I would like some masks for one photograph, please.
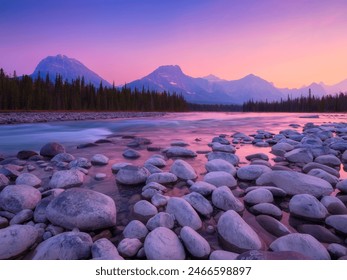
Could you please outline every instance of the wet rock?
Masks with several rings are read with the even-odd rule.
[[[154,165],[155,166],[161,168],[166,166],[166,161],[164,159],[156,157],[153,157],[149,158],[149,159],[145,161],[145,165],[148,164]]]
[[[135,238],[125,238],[119,243],[117,248],[120,255],[124,257],[132,257],[136,255],[139,250],[142,246],[142,245],[141,241]]]
[[[269,190],[260,188],[249,192],[245,195],[244,200],[247,203],[252,205],[262,203],[270,203],[274,201],[273,196],[271,192]]]
[[[0,191],[9,184],[10,181],[9,180],[5,175],[1,174],[0,175]]]
[[[9,224],[8,220],[4,217],[0,216],[0,229],[5,228],[9,226]]]
[[[311,195],[307,194],[299,194],[292,197],[289,203],[289,209],[291,214],[304,219],[316,221],[324,220],[327,217],[328,213],[327,209],[324,206],[317,198]]]
[[[198,193],[194,192],[193,192],[189,194],[188,194],[183,197],[197,212],[204,216],[209,216],[212,214],[213,210],[212,206],[208,200],[205,197]]]
[[[65,148],[60,144],[55,142],[51,142],[46,144],[41,148],[40,153],[41,156],[49,157],[51,158],[60,153],[64,153],[65,152]]]
[[[217,226],[219,234],[222,240],[222,244],[226,249],[231,250],[237,252],[243,252],[248,250],[257,249],[257,250],[262,248],[262,243],[255,231],[241,218],[239,214],[232,210],[229,210],[221,215]]]
[[[340,214],[347,214],[347,208],[341,200],[336,197],[332,196],[323,196],[320,201],[328,211],[329,213],[333,215]]]
[[[314,237],[319,241],[325,243],[341,243],[341,239],[326,228],[320,225],[312,224],[302,224],[297,227],[298,232],[308,234]]]
[[[5,164],[7,165],[0,166],[0,174],[1,174],[11,179],[16,179],[20,174],[19,170],[23,168],[21,167],[16,165],[10,164]]]
[[[345,193],[347,193],[347,179],[343,179],[345,180],[342,180],[336,184],[336,188],[342,192]]]
[[[306,174],[320,178],[328,182],[333,186],[335,186],[339,181],[340,180],[336,177],[330,174],[323,170],[319,169],[312,169]]]
[[[181,147],[174,146],[169,148],[164,151],[166,155],[168,158],[177,157],[196,157],[197,155],[195,152],[185,148]]]
[[[217,136],[216,138],[215,136],[212,140],[212,143],[217,143],[225,145],[229,145],[230,143],[225,137]]]
[[[168,189],[164,186],[158,183],[154,182],[149,182],[149,183],[145,185],[142,189],[142,191],[144,191],[148,189],[153,189],[159,191],[166,192],[167,190]]]
[[[288,143],[282,142],[276,144],[271,147],[271,152],[275,155],[280,156],[284,156],[285,153],[290,151],[294,149],[294,146]]]
[[[235,166],[238,165],[239,161],[239,157],[236,155],[231,153],[219,152],[211,152],[207,154],[208,161],[210,161],[216,159],[222,159],[226,161]]]
[[[149,171],[146,169],[147,168],[128,165],[119,170],[116,176],[116,181],[119,183],[126,185],[137,185],[146,182],[147,179],[150,175]]]
[[[90,162],[89,163],[88,159],[81,157],[78,158],[70,162],[68,166],[70,169],[75,168],[83,168],[88,169],[92,166]]]
[[[210,260],[236,260],[239,254],[228,251],[220,250],[216,250],[212,252],[209,257]]]
[[[180,236],[186,249],[188,250],[191,255],[197,258],[207,258],[210,253],[211,249],[209,243],[199,234],[194,230],[188,226],[184,226],[181,230],[180,232]]]
[[[95,260],[123,260],[123,257],[120,256],[118,252],[116,247],[107,239],[105,238],[101,238],[94,242],[94,243],[91,248],[92,258]]]
[[[24,209],[34,209],[41,199],[41,194],[38,190],[33,187],[25,185],[9,185],[3,189],[0,193],[0,208],[13,213],[17,213]]]
[[[116,207],[114,201],[110,197],[98,192],[92,190],[79,188],[72,188],[62,193],[53,199],[46,208],[46,214],[48,219],[54,224],[69,229],[77,228],[83,231],[90,231],[114,226],[116,223]]]
[[[330,254],[331,255],[335,258],[339,258],[342,257],[347,256],[347,248],[344,246],[340,244],[333,243],[328,245],[327,249]]]
[[[146,183],[147,184],[153,182],[155,182],[161,184],[170,184],[175,183],[178,179],[176,175],[169,172],[164,172],[160,173],[156,173],[152,174],[147,178]]]
[[[135,150],[131,149],[128,149],[124,151],[122,155],[123,155],[123,157],[130,159],[136,159],[140,157],[141,156],[140,153]]]
[[[258,215],[268,215],[273,217],[279,220],[282,218],[282,211],[276,206],[270,203],[260,203],[253,206],[249,209],[253,214]]]
[[[169,198],[168,197],[163,195],[159,193],[156,193],[156,194],[152,196],[151,201],[151,202],[154,206],[159,207],[166,206]]]
[[[123,163],[119,163],[113,164],[111,168],[113,173],[118,173],[118,171],[122,168],[126,166],[132,165],[131,163],[121,162]]]
[[[158,227],[152,231],[148,234],[144,243],[144,248],[146,255],[147,259],[152,260],[185,260],[185,253],[184,248],[180,241],[174,232],[167,228],[163,227]]]
[[[169,200],[166,208],[166,212],[173,215],[177,221],[181,226],[189,226],[194,229],[197,230],[202,227],[202,222],[199,216],[194,209],[187,201],[182,198],[175,197],[171,197]]]
[[[347,214],[343,215],[332,215],[326,218],[325,223],[335,229],[338,232],[347,235]]]
[[[304,148],[297,148],[293,150],[284,154],[284,157],[287,158],[288,161],[296,163],[308,163],[313,161],[313,157],[311,152],[308,150]]]
[[[74,187],[78,187],[82,185],[84,180],[84,174],[76,169],[72,169],[70,170],[66,170],[56,171],[53,175],[49,183],[49,187],[52,188],[61,188],[66,189]]]
[[[280,237],[270,244],[270,249],[274,251],[293,251],[298,252],[314,260],[329,260],[330,256],[328,252],[322,244],[309,234],[292,233],[287,235]]]
[[[236,150],[234,146],[230,145],[227,145],[216,142],[215,142],[213,143],[212,144],[212,150],[215,152],[220,151],[218,152],[235,153]]]
[[[288,194],[285,191],[277,187],[269,186],[251,186],[253,187],[248,187],[245,191],[245,193],[247,193],[257,189],[266,189],[270,191],[274,197],[284,197]]]
[[[72,260],[89,259],[91,254],[91,248],[93,244],[92,239],[89,234],[82,232],[64,232],[48,239],[39,244],[34,251],[30,255],[33,260]]]
[[[183,180],[193,180],[197,178],[197,175],[193,167],[188,163],[182,160],[178,159],[179,160],[175,160],[170,169],[170,172],[174,174],[179,178]]]
[[[316,157],[314,161],[318,163],[332,167],[340,166],[341,162],[340,159],[333,155],[324,155]]]
[[[260,215],[256,217],[256,221],[267,231],[273,235],[277,237],[280,237],[291,233],[289,229],[282,223],[273,217],[266,215]]]
[[[0,259],[3,260],[12,258],[17,256],[23,253],[29,249],[36,241],[38,237],[38,230],[32,226],[26,225],[13,225],[5,228],[0,229]]]
[[[134,214],[142,221],[148,221],[151,217],[155,216],[158,212],[157,208],[149,202],[145,200],[139,200],[134,206]]]
[[[189,146],[189,144],[187,142],[183,141],[174,141],[170,143],[171,146],[175,146],[184,147]]]
[[[174,225],[175,220],[174,215],[164,212],[160,212],[153,217],[149,219],[146,225],[147,228],[151,231],[158,227],[165,227],[171,229],[175,226]]]
[[[254,153],[256,154],[251,154],[246,156],[245,158],[249,161],[252,161],[256,159],[260,159],[263,160],[268,161],[269,159],[268,155],[267,155],[263,153]]]
[[[325,195],[330,195],[333,190],[331,184],[326,181],[316,177],[308,175],[293,171],[274,171],[265,173],[259,177],[256,181],[256,185],[270,185],[278,187],[286,191],[288,195],[303,194],[307,193],[317,197]],[[295,184],[292,183],[295,182]]]
[[[268,251],[253,250],[240,254],[237,258],[237,260],[307,260],[310,259],[306,256],[300,253],[291,251],[284,251],[274,252]]]
[[[217,187],[209,183],[202,181],[198,181],[196,182],[190,186],[190,191],[192,192],[196,192],[201,194],[202,195],[207,196],[211,194],[216,188]]]
[[[83,143],[78,145],[77,144],[77,149],[83,149],[93,147],[95,147],[99,145],[95,143]]]
[[[91,162],[94,165],[99,165],[97,166],[107,165],[109,161],[109,158],[102,154],[97,154],[92,157]]]
[[[229,162],[222,159],[215,159],[208,161],[205,165],[205,167],[208,172],[219,171],[223,171],[229,173],[233,176],[235,176],[237,171],[236,172],[236,168],[230,163]]]
[[[236,198],[228,187],[224,186],[217,188],[213,191],[212,196],[212,202],[214,206],[225,211],[232,210],[236,211],[237,212],[241,212],[244,210],[244,206],[242,202]]]
[[[95,176],[94,175],[95,180],[99,181],[103,180],[108,176],[104,173],[96,173]]]
[[[152,174],[157,173],[162,173],[163,171],[159,168],[153,165],[147,163],[143,166]]]
[[[11,225],[19,224],[23,224],[23,223],[32,219],[33,215],[33,211],[30,209],[24,209],[19,212],[11,219],[10,224]]]
[[[222,171],[214,171],[207,173],[204,177],[204,181],[211,184],[217,186],[215,187],[225,186],[232,187],[236,187],[237,183],[237,182],[234,177],[230,174],[226,172]]]
[[[26,160],[33,156],[38,155],[37,152],[28,150],[21,150],[23,151],[19,151],[17,154],[17,158],[21,160]]]
[[[17,177],[16,182],[17,185],[28,185],[34,187],[38,187],[40,186],[42,181],[36,176],[32,174],[28,173],[22,173]]]
[[[335,169],[331,167],[319,163],[313,162],[306,164],[303,168],[303,172],[306,173],[310,172],[313,169],[319,169],[323,170],[328,173],[338,178],[340,177],[340,176],[339,172]]]
[[[132,220],[125,228],[123,231],[123,234],[125,238],[135,238],[143,241],[148,233],[148,231],[146,227],[141,221],[137,220]]]
[[[59,163],[60,162],[66,162],[68,163],[76,159],[75,158],[73,155],[72,155],[68,153],[60,153],[56,155],[50,160],[53,162]]]

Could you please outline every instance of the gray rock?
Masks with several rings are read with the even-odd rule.
[[[72,155],[68,153],[60,153],[56,155],[50,160],[53,162],[59,163],[60,162],[66,162],[68,163],[76,159],[75,158],[73,155]]]
[[[54,224],[69,229],[77,228],[83,231],[90,231],[114,226],[116,223],[116,208],[114,200],[103,194],[89,189],[73,188],[62,193],[53,199],[49,204],[46,209],[47,218]]]
[[[180,225],[183,226],[189,226],[194,229],[197,230],[202,227],[202,222],[199,216],[194,209],[187,201],[182,198],[175,197],[171,197],[168,202],[166,209],[166,212],[172,214]]]
[[[236,211],[237,212],[241,212],[244,210],[244,206],[242,202],[236,198],[228,187],[224,186],[223,186],[214,190],[212,194],[212,202],[214,206],[225,211],[232,210]]]
[[[225,145],[229,145],[230,143],[225,137],[217,136],[219,137],[215,137],[212,139],[212,143],[217,143]]]
[[[331,184],[326,181],[316,177],[308,175],[293,171],[273,171],[271,172],[265,173],[259,177],[256,181],[256,185],[271,185],[282,189],[289,195],[302,194],[306,193],[318,197],[325,195],[330,195],[333,191]],[[292,183],[295,182],[295,184]]]
[[[95,154],[91,159],[91,163],[94,165],[98,165],[102,166],[103,165],[107,165],[109,161],[109,158],[102,154]]]
[[[65,148],[60,144],[55,142],[51,142],[46,144],[41,148],[40,153],[41,156],[51,157],[51,158],[60,153],[64,153],[65,152]]]
[[[36,153],[38,152],[27,150],[21,150],[23,151],[19,151],[17,154],[17,158],[21,160],[26,160],[33,156],[39,155]]]
[[[328,182],[333,186],[335,186],[339,181],[340,180],[336,177],[330,174],[323,170],[319,169],[312,169],[306,174],[320,178]]]
[[[189,144],[187,142],[183,141],[174,141],[169,144],[172,146],[177,146],[182,147],[189,146]]]
[[[288,143],[282,142],[276,144],[271,147],[271,152],[275,155],[280,156],[284,156],[285,153],[290,151],[294,149],[294,146]]]
[[[34,174],[28,173],[22,173],[17,177],[16,182],[17,185],[28,185],[34,187],[38,187],[40,186],[42,181],[36,176]]]
[[[248,187],[245,191],[245,193],[247,193],[254,190],[262,188],[262,189],[266,189],[270,191],[274,197],[284,197],[288,194],[285,191],[277,187],[269,186],[250,186],[252,187]]]
[[[121,163],[117,163],[113,164],[111,168],[113,173],[118,173],[119,170],[124,167],[129,165],[133,165],[130,163],[123,162]]]
[[[30,209],[24,209],[19,212],[11,219],[10,224],[10,225],[21,224],[22,224],[27,221],[32,219],[33,215],[33,211]]]
[[[164,212],[160,212],[153,217],[149,219],[146,225],[147,228],[151,231],[158,227],[165,227],[171,229],[175,226],[174,225],[175,220],[174,215]]]
[[[245,158],[249,161],[252,161],[256,159],[260,159],[263,160],[268,161],[269,159],[268,155],[267,155],[263,153],[254,153],[256,154],[251,154],[246,156]]]
[[[197,155],[195,152],[185,148],[181,147],[174,146],[169,148],[164,151],[165,152],[167,157],[169,158],[176,157],[196,157]]]
[[[127,165],[119,170],[116,176],[116,181],[119,183],[126,185],[136,185],[144,183],[150,175],[149,171],[146,168],[129,165]]]
[[[325,243],[341,243],[342,241],[339,237],[332,233],[330,230],[323,226],[315,224],[302,224],[298,226],[297,227],[297,231],[301,233],[309,234],[315,238],[319,241]]]
[[[289,209],[291,214],[296,216],[302,218],[310,220],[317,221],[323,220],[327,217],[328,213],[327,209],[324,206],[317,198],[311,195],[307,194],[299,194],[292,197],[289,203]]]
[[[347,193],[347,179],[343,179],[345,180],[342,180],[336,184],[336,188],[342,192],[345,193]]]
[[[270,249],[274,251],[293,251],[298,252],[314,260],[329,260],[330,256],[328,252],[322,244],[309,234],[292,233],[281,237],[277,239],[270,244]]]
[[[164,159],[156,157],[153,157],[149,158],[149,159],[145,161],[145,165],[148,164],[154,165],[155,166],[161,168],[166,166],[166,161]]]
[[[288,161],[296,163],[308,163],[313,161],[313,157],[311,152],[307,149],[303,148],[297,148],[293,150],[284,154],[284,157],[287,158]]]
[[[222,159],[230,163],[235,166],[238,165],[239,161],[239,157],[236,155],[231,153],[219,152],[211,152],[207,154],[208,161],[210,161],[216,159]]]
[[[209,183],[202,181],[198,181],[196,182],[190,186],[190,191],[192,192],[196,192],[201,194],[202,195],[207,196],[211,194],[216,188],[217,187]]]
[[[180,234],[180,236],[186,249],[188,250],[191,255],[197,258],[207,258],[210,253],[211,249],[209,244],[201,235],[191,228],[187,226],[185,226],[181,229]]]
[[[141,221],[137,220],[133,220],[124,228],[123,233],[124,237],[127,238],[135,238],[143,241],[148,233],[148,231],[146,227]]]
[[[103,180],[108,176],[104,173],[96,173],[95,176],[94,175],[95,180],[99,181]]]
[[[330,212],[335,210],[345,212],[347,215],[347,209],[343,202],[341,200],[334,196],[323,196],[320,201],[328,211],[331,214],[339,214]]]
[[[260,203],[251,207],[250,210],[253,214],[258,215],[268,215],[273,217],[279,220],[282,218],[282,211],[276,206],[270,203]]]
[[[345,163],[347,162],[347,150],[345,150],[341,156],[341,160],[344,164]]]
[[[235,153],[236,150],[234,146],[230,145],[227,145],[216,142],[212,143],[212,150],[215,152],[219,152],[217,151],[222,152],[231,153]]]
[[[144,247],[147,259],[152,260],[185,260],[185,253],[184,248],[180,241],[174,232],[167,228],[163,227],[158,227],[148,234],[144,243]]]
[[[0,191],[9,184],[9,179],[4,175],[0,173]]]
[[[191,206],[199,213],[204,216],[209,216],[212,214],[213,210],[211,203],[203,196],[200,194],[195,192],[191,192],[193,193],[188,194],[183,197],[186,201],[188,201]]]
[[[123,152],[122,156],[123,154],[123,157],[130,159],[136,159],[140,157],[141,156],[140,153],[135,150],[131,149],[127,149]]]
[[[347,214],[343,215],[332,215],[326,218],[325,223],[330,226],[333,227],[336,231],[344,234],[347,235]]]
[[[9,259],[18,256],[28,250],[36,241],[38,237],[38,231],[35,227],[27,225],[13,225],[5,228],[0,229],[0,260]]]
[[[50,196],[42,199],[40,201],[35,208],[34,215],[34,221],[37,223],[45,223],[47,222],[46,209],[49,203],[53,200],[54,196]]]
[[[155,216],[158,212],[157,208],[149,202],[145,200],[139,200],[134,206],[134,214],[142,221],[148,221],[151,217]]]
[[[17,213],[24,209],[34,209],[41,199],[41,194],[38,190],[33,187],[25,185],[9,185],[3,189],[0,193],[0,208],[13,213]]]
[[[179,178],[183,180],[193,180],[197,178],[197,175],[193,167],[188,163],[182,160],[178,159],[179,160],[175,160],[170,169],[170,172],[174,174]]]
[[[303,172],[306,173],[313,169],[321,169],[334,176],[338,178],[340,177],[340,176],[339,172],[335,169],[331,167],[321,164],[314,162],[313,162],[306,164],[303,168]]]
[[[92,166],[91,162],[88,161],[88,159],[81,157],[78,158],[70,162],[69,163],[68,167],[71,169],[72,168],[83,168],[88,169]]]
[[[272,171],[269,167],[261,165],[249,165],[241,167],[237,170],[237,177],[242,180],[246,180],[250,181],[255,180],[263,174]]]
[[[53,175],[49,183],[49,187],[52,188],[61,188],[66,189],[76,187],[78,187],[82,185],[84,180],[84,174],[76,169],[72,169],[70,170],[66,170],[56,171]]]
[[[212,252],[209,257],[210,260],[236,260],[239,254],[228,251],[220,250],[216,250]]]
[[[159,168],[151,164],[146,163],[144,166],[151,174],[158,173],[162,173],[163,171]]]
[[[105,238],[101,238],[94,242],[94,243],[91,248],[92,258],[95,260],[123,260],[123,257],[120,256],[118,252],[116,247],[107,239]]]
[[[9,226],[9,222],[8,222],[7,218],[0,216],[0,229],[5,228]]]
[[[64,232],[48,239],[39,244],[33,252],[32,251],[31,258],[34,260],[72,260],[89,259],[91,254],[91,248],[93,244],[92,240],[89,234],[82,232]]]
[[[136,255],[139,250],[142,246],[142,245],[141,241],[135,238],[125,238],[119,243],[117,248],[120,255],[124,257],[132,257]]]
[[[322,155],[317,157],[316,157],[314,161],[318,163],[332,167],[340,166],[341,162],[340,159],[333,155]]]
[[[260,188],[249,192],[245,195],[244,200],[246,203],[254,205],[254,204],[263,203],[272,203],[274,199],[272,194],[269,190]]]
[[[151,202],[154,206],[159,207],[166,206],[169,198],[168,197],[163,195],[159,193],[156,193],[156,194],[152,196],[151,201]]]
[[[0,165],[0,174],[1,174],[11,179],[16,179],[20,174],[20,170],[21,172],[22,168],[23,167],[11,164],[7,164],[5,165]]]
[[[336,258],[341,258],[339,257],[347,256],[347,248],[344,246],[340,244],[333,243],[328,245],[327,249],[330,254]]]
[[[217,187],[223,186],[232,187],[236,187],[237,183],[237,182],[233,176],[229,173],[222,171],[215,171],[207,173],[204,177],[204,181],[211,184],[216,186]]]
[[[273,235],[277,237],[280,237],[291,233],[289,229],[283,224],[279,221],[273,217],[266,215],[260,215],[256,217],[256,221],[267,231]]]
[[[236,172],[236,168],[230,163],[229,162],[222,159],[215,159],[208,161],[205,165],[205,167],[208,172],[219,171],[224,171],[231,174],[233,176],[235,176],[237,171]]]
[[[219,235],[222,240],[222,246],[229,250],[242,253],[241,252],[254,249],[258,250],[262,248],[262,243],[260,239],[254,230],[241,218],[239,214],[232,210],[229,210],[221,215],[217,225]]]
[[[178,179],[176,175],[169,172],[164,172],[160,173],[156,173],[152,174],[147,178],[146,183],[147,184],[153,182],[166,185],[166,184],[170,184],[175,183]]]

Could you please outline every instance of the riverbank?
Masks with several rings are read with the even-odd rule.
[[[64,112],[52,111],[43,112],[39,111],[27,112],[20,111],[18,112],[0,112],[0,125],[5,124],[35,123],[49,122],[62,121],[69,121],[92,120],[114,119],[121,118],[136,118],[151,117],[162,116],[166,114],[162,112]]]

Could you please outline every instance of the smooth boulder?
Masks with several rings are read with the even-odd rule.
[[[170,172],[174,174],[179,178],[183,180],[193,180],[197,178],[197,175],[194,169],[190,164],[185,161],[181,160],[175,160],[170,169]]]
[[[76,169],[72,169],[70,170],[66,170],[56,171],[53,175],[49,183],[49,187],[52,188],[61,188],[66,189],[76,187],[78,187],[82,185],[84,181],[84,174],[78,170]]]
[[[197,258],[207,258],[210,253],[211,249],[209,243],[201,235],[191,228],[187,226],[185,226],[181,229],[180,234],[180,236],[182,240],[184,245],[191,255]]]

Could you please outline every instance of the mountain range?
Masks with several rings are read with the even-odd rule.
[[[320,97],[328,94],[332,94],[347,90],[347,79],[337,84],[329,86],[322,83],[313,83],[298,89],[278,88],[271,83],[255,75],[251,74],[237,80],[225,80],[213,75],[209,75],[205,77],[197,78],[192,77],[185,74],[178,65],[161,66],[148,75],[144,77],[126,84],[126,86],[132,89],[136,88],[140,90],[143,88],[160,92],[166,91],[171,93],[174,92],[182,94],[187,102],[202,104],[240,104],[252,99],[255,101],[266,100],[271,101],[285,99],[289,96],[293,98],[303,95],[308,95],[310,90],[314,96]],[[42,60],[37,66],[34,72],[31,76],[35,78],[39,72],[42,78],[48,73],[53,81],[57,73],[61,74],[64,80],[70,81],[73,79],[84,76],[86,82],[89,82],[98,87],[101,81],[104,86],[111,86],[111,84],[89,69],[76,59],[69,58],[63,55],[50,56]]]

